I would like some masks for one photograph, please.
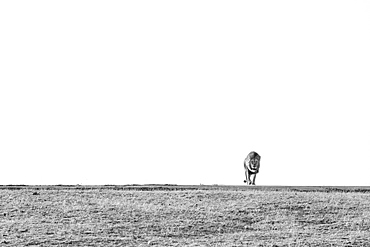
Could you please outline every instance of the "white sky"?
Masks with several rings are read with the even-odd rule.
[[[177,0],[161,1],[0,1],[0,184],[136,184],[159,183],[190,184],[244,184],[243,160],[250,151],[257,151],[261,156],[261,169],[255,182],[260,185],[370,185],[370,96],[370,1],[227,1]]]

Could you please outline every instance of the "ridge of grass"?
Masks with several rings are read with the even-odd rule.
[[[279,190],[251,188],[246,189],[209,187],[205,189],[171,190],[118,190],[113,187],[99,187],[99,189],[83,189],[66,187],[51,189],[31,187],[17,190],[7,189],[0,190],[0,246],[178,246],[370,246],[370,194],[360,192],[328,190],[315,191],[289,190],[285,188]]]

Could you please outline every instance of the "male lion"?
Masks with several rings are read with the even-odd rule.
[[[244,183],[246,183],[249,185],[255,185],[256,174],[259,172],[261,156],[257,153],[253,151],[251,152],[250,152],[244,161],[244,165],[245,171],[246,180],[244,180]],[[251,179],[252,177],[252,181]]]

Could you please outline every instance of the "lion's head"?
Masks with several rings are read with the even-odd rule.
[[[258,153],[254,152],[250,152],[247,157],[245,163],[247,166],[248,170],[254,173],[258,173],[260,165],[260,161],[261,157]]]

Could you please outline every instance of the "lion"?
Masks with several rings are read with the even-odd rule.
[[[247,155],[247,156],[244,161],[244,165],[246,180],[244,180],[244,183],[246,183],[249,185],[255,185],[255,181],[257,173],[259,172],[261,156],[257,153],[253,151]]]

